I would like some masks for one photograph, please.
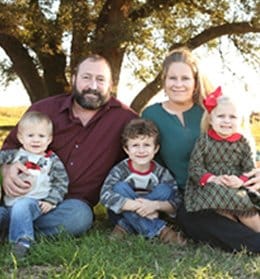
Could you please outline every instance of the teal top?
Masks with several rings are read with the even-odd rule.
[[[152,120],[157,126],[160,132],[160,149],[156,159],[161,164],[168,168],[175,177],[179,188],[184,190],[188,174],[188,167],[190,156],[196,140],[200,134],[200,124],[203,111],[202,107],[196,104],[191,108],[183,113],[185,126],[181,123],[177,116],[168,112],[163,108],[161,103],[157,103],[145,109],[142,114],[143,118]]]

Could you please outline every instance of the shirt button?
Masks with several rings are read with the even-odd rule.
[[[76,143],[75,148],[78,149],[79,147],[78,143],[77,145]]]
[[[70,162],[70,165],[73,166],[74,164],[74,162]]]

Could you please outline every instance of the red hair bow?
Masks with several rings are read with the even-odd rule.
[[[222,94],[222,89],[220,85],[215,91],[211,93],[207,96],[206,97],[205,99],[204,97],[203,103],[205,107],[209,113],[216,107],[217,103],[217,98],[221,96]]]

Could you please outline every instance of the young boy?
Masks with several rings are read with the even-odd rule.
[[[174,216],[177,207],[181,201],[176,183],[169,171],[158,164],[153,159],[159,148],[159,133],[157,128],[151,121],[142,119],[134,119],[127,124],[122,135],[122,145],[129,158],[122,161],[111,170],[104,183],[101,190],[101,203],[105,205],[108,209],[109,216],[111,221],[116,224],[112,234],[119,236],[123,236],[131,232],[140,234],[150,239],[158,236],[161,241],[165,243],[178,243],[183,244],[184,240],[177,233],[167,226],[165,221],[159,218],[159,213],[163,212]]]
[[[27,172],[21,172],[20,178],[29,184],[30,188],[29,192],[23,196],[15,197],[6,193],[3,198],[10,215],[9,234],[9,240],[13,245],[13,252],[18,257],[22,257],[26,255],[34,238],[34,232],[33,223],[41,214],[45,214],[57,206],[57,204],[63,200],[64,196],[67,192],[68,182],[68,177],[63,164],[56,154],[49,150],[47,151],[48,145],[52,142],[53,125],[49,117],[39,112],[31,111],[24,114],[18,125],[18,132],[17,137],[22,146],[19,150],[5,150],[0,151],[0,165],[8,163],[20,162],[26,166]]]

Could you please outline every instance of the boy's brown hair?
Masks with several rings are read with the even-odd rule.
[[[159,137],[159,131],[155,124],[152,121],[144,119],[138,118],[130,121],[125,127],[122,134],[121,138],[121,142],[123,147],[127,147],[127,143],[129,139],[134,139],[140,136],[142,136],[153,137],[154,139],[155,146],[159,145],[160,138]]]

